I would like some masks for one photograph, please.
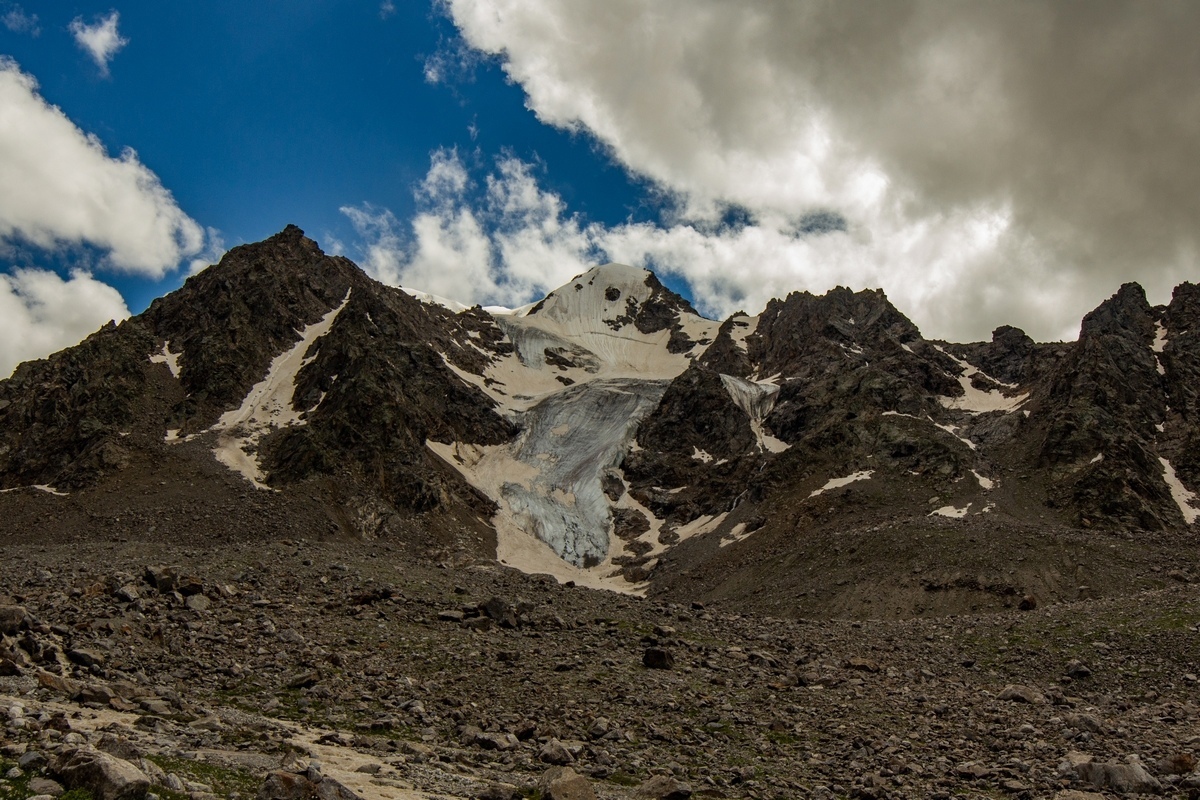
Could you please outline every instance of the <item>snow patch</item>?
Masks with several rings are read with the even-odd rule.
[[[1170,490],[1171,494],[1184,518],[1185,522],[1189,525],[1193,524],[1200,515],[1200,510],[1195,507],[1197,500],[1196,494],[1185,487],[1177,476],[1173,467],[1167,459],[1161,457],[1159,458],[1164,470],[1164,479]]]
[[[809,498],[816,497],[827,491],[843,487],[857,481],[866,480],[870,479],[873,475],[874,470],[866,470],[856,472],[844,477],[831,479],[822,487],[811,492]]]
[[[157,354],[151,355],[149,359],[151,363],[162,363],[166,365],[174,378],[178,379],[180,375],[179,358],[183,353],[172,353],[170,349],[170,341],[165,341],[162,350]]]
[[[436,295],[405,287],[400,287],[406,294],[423,303],[433,305],[437,305],[445,308],[456,314],[469,310],[470,307],[458,302]]]
[[[719,547],[723,548],[730,545],[748,538],[757,531],[746,531],[747,523],[738,523],[723,537],[719,543]]]
[[[486,308],[514,348],[513,353],[497,357],[489,353],[490,364],[477,376],[448,365],[462,379],[481,389],[499,405],[501,412],[515,418],[544,399],[563,390],[565,380],[573,385],[608,379],[670,380],[684,371],[691,362],[712,340],[720,324],[689,313],[680,313],[676,321],[681,331],[697,345],[685,353],[670,353],[667,348],[672,332],[670,328],[650,334],[641,333],[634,324],[620,321],[629,312],[629,299],[640,305],[650,298],[652,289],[645,283],[650,273],[640,268],[612,264],[594,268],[549,294],[542,302],[517,309]],[[610,289],[615,290],[616,300],[609,300]]]
[[[691,457],[695,460],[705,464],[711,463],[713,461],[713,457],[709,453],[694,446],[694,451]]]
[[[1103,461],[1104,457],[1103,452],[1093,457],[1089,462],[1089,464],[1093,464],[1098,463]]]
[[[896,411],[884,411],[881,416],[894,416],[903,417],[923,422],[927,422],[948,433],[972,450],[976,450],[975,443],[964,437],[958,435],[958,427],[947,424],[940,424],[935,421],[929,416],[922,418]]]
[[[62,497],[69,496],[69,493],[60,491],[50,485],[44,484],[35,485],[20,487],[16,487],[0,490],[0,493],[9,493],[21,491],[25,489],[33,489],[56,496]]]
[[[936,423],[930,418],[930,422],[934,424],[936,427],[949,433],[961,442],[965,444],[970,450],[977,450],[975,443],[963,437],[958,435],[958,427],[953,425]]]
[[[951,518],[962,518],[966,516],[972,504],[969,504],[961,509],[950,505],[944,506],[931,512],[928,516],[932,516],[936,515]]]
[[[1162,325],[1161,320],[1156,323],[1156,335],[1151,347],[1152,351],[1156,353],[1160,353],[1164,351],[1167,340],[1167,336],[1168,332],[1165,326]]]
[[[981,475],[978,471],[972,469],[972,473],[981,488],[985,491],[989,491],[994,488],[996,484],[993,480]]]
[[[749,316],[740,315],[732,317],[734,324],[731,326],[730,333],[733,343],[743,352],[748,352],[748,346],[747,341],[748,337],[756,331],[760,318],[759,316]]]
[[[240,473],[257,488],[266,489],[256,453],[259,442],[263,436],[278,428],[305,424],[301,414],[293,408],[296,375],[311,359],[305,356],[313,344],[330,330],[338,315],[350,300],[349,290],[341,304],[327,313],[318,321],[297,332],[301,338],[293,347],[273,359],[264,378],[251,389],[239,408],[225,413],[209,430],[218,433],[217,445],[213,451],[217,459],[231,469]]]
[[[728,515],[728,511],[715,515],[703,515],[682,526],[675,529],[681,542],[698,535],[709,533],[720,527]]]
[[[1028,399],[1028,393],[1008,397],[999,391],[986,391],[978,389],[971,384],[971,377],[979,375],[1005,388],[1016,389],[1017,385],[1002,382],[988,375],[964,360],[960,359],[945,351],[941,346],[935,345],[935,349],[948,357],[960,367],[961,371],[957,378],[964,392],[961,397],[938,397],[939,401],[946,408],[965,411],[976,414],[998,411],[1014,411]]]

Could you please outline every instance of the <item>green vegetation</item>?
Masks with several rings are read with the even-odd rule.
[[[255,796],[262,782],[255,774],[244,768],[223,766],[204,761],[183,759],[160,755],[152,755],[147,757],[168,774],[173,773],[182,779],[211,786],[215,794],[226,797],[235,791],[243,797]],[[156,791],[167,800],[173,800],[170,792]]]

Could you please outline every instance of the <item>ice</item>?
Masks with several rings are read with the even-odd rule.
[[[1197,500],[1196,494],[1185,487],[1177,476],[1173,467],[1167,459],[1159,457],[1164,470],[1164,479],[1168,486],[1172,496],[1185,520],[1188,525],[1193,524],[1200,515],[1200,510],[1195,507]]]
[[[765,381],[750,381],[721,373],[720,377],[724,387],[735,404],[746,413],[761,452],[779,453],[788,449],[789,445],[766,432],[762,423],[774,408],[780,388],[776,384]]]
[[[865,470],[856,472],[844,477],[831,479],[822,487],[811,492],[809,498],[819,496],[825,492],[845,486],[858,481],[870,479],[873,475],[874,470]]]
[[[570,387],[549,396],[518,417],[523,431],[514,442],[494,447],[485,457],[466,459],[447,454],[433,442],[429,446],[502,506],[499,514],[512,519],[527,538],[531,533],[561,559],[577,567],[590,567],[604,562],[608,555],[611,525],[610,508],[601,486],[601,475],[621,462],[640,420],[657,405],[669,382],[628,379],[606,379]]]
[[[209,430],[218,433],[217,446],[213,449],[216,458],[231,469],[240,473],[257,488],[266,489],[256,451],[261,437],[278,428],[303,424],[301,414],[294,409],[292,404],[297,373],[309,362],[305,354],[315,342],[327,333],[350,298],[349,290],[341,304],[327,313],[320,321],[309,325],[299,334],[301,338],[293,347],[273,359],[264,378],[251,389],[239,408],[225,413]]]
[[[162,363],[167,365],[173,377],[178,379],[180,375],[179,358],[182,353],[172,353],[170,349],[170,341],[165,342],[161,351],[157,354],[151,355],[149,360],[153,363]]]
[[[959,397],[938,397],[941,404],[947,408],[966,411],[975,414],[997,411],[1014,411],[1028,399],[1028,394],[1009,396],[997,391],[985,391],[975,388],[970,381],[973,376],[980,375],[997,384],[1012,389],[1017,388],[1015,384],[1004,383],[993,378],[967,362],[952,355],[936,344],[935,348],[957,364],[963,371],[956,377],[965,393]]]

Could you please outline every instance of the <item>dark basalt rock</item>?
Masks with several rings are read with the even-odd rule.
[[[694,364],[671,383],[655,411],[639,427],[637,441],[643,448],[685,456],[690,459],[695,450],[701,450],[716,458],[736,457],[754,448],[756,441],[747,416],[734,402],[715,371]]]
[[[1142,288],[1135,284],[1125,284],[1118,293],[1085,317],[1078,342],[1038,394],[1037,405],[1047,413],[1049,420],[1039,452],[1040,463],[1049,468],[1052,501],[1095,523],[1156,529],[1175,523],[1180,514],[1162,478],[1163,469],[1153,452],[1158,426],[1165,420],[1167,376],[1160,375],[1153,347],[1156,313],[1147,302]]]

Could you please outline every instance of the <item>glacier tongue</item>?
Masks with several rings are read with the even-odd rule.
[[[513,482],[504,484],[500,492],[514,515],[529,519],[534,534],[566,561],[577,566],[592,567],[605,561],[609,553],[610,505],[601,488],[601,478],[605,470],[619,465],[640,420],[658,404],[669,382],[628,378],[591,381],[548,397],[523,415],[525,430],[513,446],[513,458],[536,469],[536,477],[526,484]]]

